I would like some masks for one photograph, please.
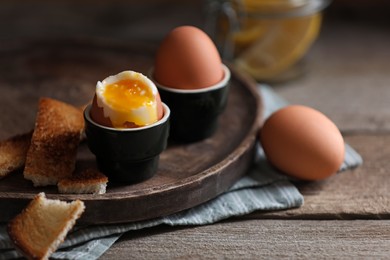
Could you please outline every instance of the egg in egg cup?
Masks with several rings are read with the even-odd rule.
[[[142,181],[151,178],[157,171],[160,153],[166,148],[169,134],[169,126],[170,110],[168,106],[163,103],[164,115],[160,120],[153,124],[141,127],[133,128],[114,128],[101,125],[93,121],[90,116],[91,105],[84,110],[85,125],[88,145],[91,151],[95,154],[98,168],[109,177],[110,181],[133,183]]]
[[[84,112],[86,139],[91,152],[95,154],[98,168],[109,177],[110,181],[133,183],[142,181],[152,177],[157,171],[160,153],[166,148],[169,134],[169,126],[170,110],[168,106],[162,103],[156,87],[152,81],[140,73],[132,71],[124,71],[98,82],[96,86],[96,92],[92,104],[87,107]]]
[[[162,100],[168,104],[171,110],[170,127],[170,138],[175,141],[185,143],[197,142],[207,138],[213,135],[217,129],[219,117],[226,107],[229,89],[229,83],[231,74],[228,67],[222,64],[223,78],[217,83],[208,87],[196,89],[181,89],[164,86],[154,79],[153,74],[153,68],[148,75],[154,82],[158,89]]]

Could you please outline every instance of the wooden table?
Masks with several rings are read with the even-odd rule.
[[[275,91],[292,103],[304,104],[318,109],[326,114],[337,124],[346,140],[361,154],[364,160],[364,165],[352,171],[348,171],[323,181],[297,185],[306,200],[301,208],[274,212],[258,212],[212,225],[186,228],[158,227],[125,234],[108,252],[104,254],[103,259],[116,259],[130,257],[137,259],[210,258],[254,259],[265,258],[303,258],[308,259],[327,258],[390,258],[390,147],[390,52],[389,48],[390,38],[388,26],[352,21],[333,21],[325,20],[325,26],[319,39],[309,54],[307,61],[310,65],[307,75],[296,80],[274,86]]]
[[[102,259],[159,259],[228,258],[232,259],[285,258],[372,258],[377,259],[390,257],[390,136],[390,44],[389,23],[359,20],[337,20],[327,19],[321,35],[308,56],[309,70],[305,77],[273,86],[276,92],[291,102],[311,106],[327,114],[339,127],[345,138],[363,157],[364,165],[354,170],[340,174],[323,181],[297,185],[306,200],[301,208],[272,212],[259,212],[207,226],[191,227],[171,227],[163,226],[127,233],[104,254]],[[123,7],[119,1],[92,6],[90,1],[70,3],[64,1],[54,4],[45,1],[23,6],[23,1],[8,2],[0,7],[1,32],[0,39],[10,39],[22,37],[61,37],[85,35],[112,38],[119,40],[138,40],[156,42],[171,28],[184,23],[202,26],[200,5],[198,1],[183,2],[170,0],[168,5],[162,1],[149,1],[136,5],[130,2]],[[33,12],[23,12],[27,9]]]

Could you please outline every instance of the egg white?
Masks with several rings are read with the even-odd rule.
[[[139,126],[143,126],[155,123],[158,119],[157,110],[157,106],[156,97],[158,94],[157,88],[153,82],[141,73],[136,72],[132,71],[123,71],[123,72],[108,77],[102,81],[98,81],[96,87],[96,91],[97,103],[98,107],[103,108],[104,113],[104,117],[110,118],[111,121],[114,125],[114,122],[119,125],[123,125],[126,121],[135,123]],[[106,86],[110,85],[122,80],[126,80],[127,79],[136,79],[142,82],[146,86],[150,89],[154,97],[153,103],[149,106],[144,106],[136,108],[129,108],[125,110],[118,110],[114,109],[111,105],[107,103],[104,94]],[[126,118],[125,122],[119,122],[122,118]]]

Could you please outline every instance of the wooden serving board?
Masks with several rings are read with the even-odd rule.
[[[174,213],[193,207],[209,200],[224,192],[243,175],[251,164],[256,136],[262,120],[262,104],[253,82],[233,70],[227,108],[220,118],[218,130],[212,137],[200,142],[185,145],[169,143],[168,148],[161,154],[159,168],[156,176],[142,183],[130,185],[109,183],[105,195],[91,195],[87,194],[73,195],[59,194],[55,186],[35,188],[30,181],[24,179],[21,171],[16,172],[0,181],[0,221],[7,221],[21,211],[38,192],[45,192],[48,198],[67,200],[82,199],[86,205],[86,210],[78,223],[94,224],[105,223],[116,223],[149,219]],[[58,99],[78,106],[90,101],[93,95],[96,82],[110,75],[129,69],[146,73],[152,64],[155,46],[114,44],[114,43],[79,40],[51,41],[39,41],[4,43],[0,44],[0,140],[27,131],[33,128],[39,97],[44,96]],[[82,143],[79,149],[77,169],[95,165],[95,158],[89,151],[86,144]]]

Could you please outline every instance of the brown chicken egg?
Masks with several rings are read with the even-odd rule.
[[[178,89],[196,89],[205,88],[214,85],[222,80],[224,75],[220,56],[216,47],[212,41],[204,31],[192,26],[181,26],[172,30],[163,40],[157,52],[154,67],[154,78],[158,83],[167,87]]]
[[[322,113],[314,109],[308,107],[297,105],[292,105],[281,109],[272,114],[264,123],[263,127],[260,132],[260,140],[267,158],[274,166],[289,175],[299,179],[311,181],[324,179],[336,173],[343,162],[344,158],[344,143],[342,135],[334,123]]]

